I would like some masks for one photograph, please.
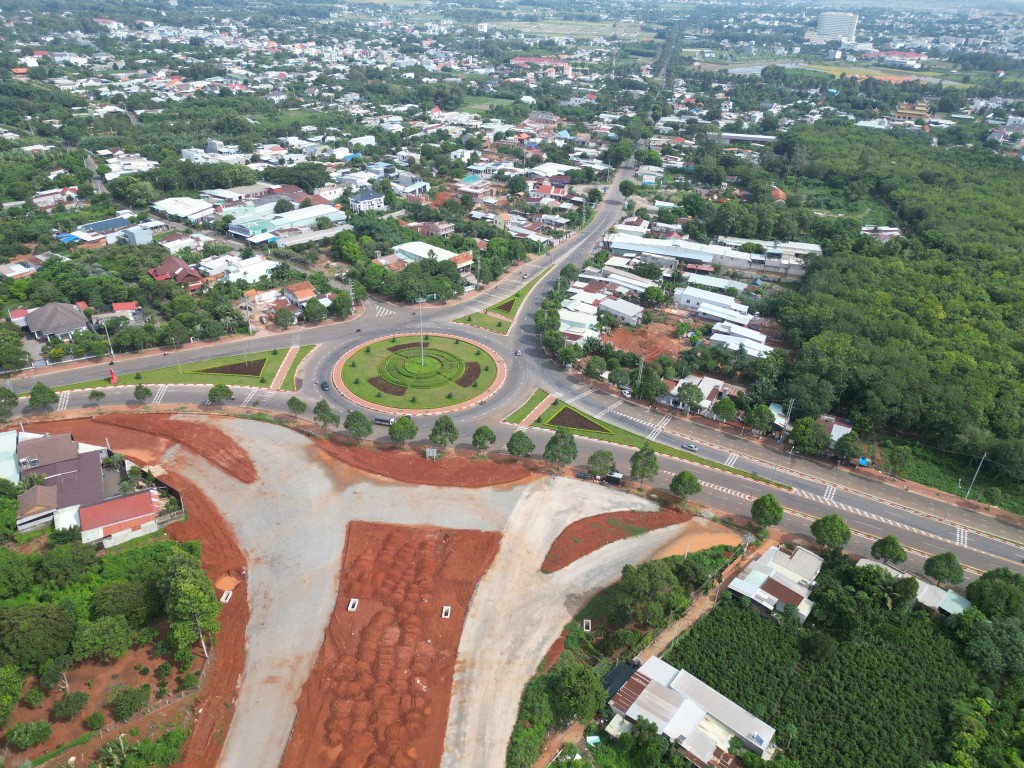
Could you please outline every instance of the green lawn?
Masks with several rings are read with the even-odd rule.
[[[261,352],[244,355],[236,355],[189,363],[175,364],[135,374],[118,374],[118,385],[155,384],[221,384],[241,386],[267,386],[272,382],[285,356],[281,350]],[[111,386],[109,380],[105,378],[56,388],[58,390],[88,389]],[[245,365],[248,361],[255,373],[250,375],[227,372],[212,372],[208,370],[236,365]],[[167,361],[174,361],[174,352],[167,355]]]
[[[506,335],[523,303],[534,287],[553,268],[553,264],[543,270],[510,297],[502,300],[487,308],[481,312],[468,315],[455,321]]]
[[[295,383],[295,379],[298,368],[301,363],[317,345],[305,345],[300,347],[290,366],[288,371],[282,383],[282,390],[291,391],[295,391],[296,387]]]
[[[497,97],[475,96],[470,96],[465,99],[463,107],[466,111],[482,113],[486,112],[496,106],[508,105],[514,103],[513,100]]]
[[[509,416],[504,420],[507,422],[519,424],[549,395],[546,391],[538,389],[531,396],[527,401]]]
[[[532,426],[554,430],[558,426],[563,426],[575,435],[593,438],[621,445],[638,448],[648,445],[657,453],[689,461],[718,469],[784,489],[791,490],[790,486],[780,483],[774,483],[759,475],[730,467],[690,452],[660,443],[648,441],[641,436],[585,414],[569,405],[556,400],[541,415]],[[551,421],[560,414],[568,418],[591,422],[595,428],[574,427],[564,424],[552,424]]]
[[[418,335],[406,335],[366,345],[349,357],[342,370],[342,379],[346,387],[356,396],[373,403],[398,410],[417,410],[450,406],[474,398],[488,389],[497,378],[497,363],[486,351],[469,341],[427,334],[422,363]]]

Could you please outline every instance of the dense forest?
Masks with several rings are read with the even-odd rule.
[[[781,138],[767,164],[789,189],[822,186],[844,196],[851,205],[888,208],[907,235],[883,245],[853,228],[839,228],[823,242],[824,256],[810,261],[798,290],[781,292],[762,309],[780,318],[797,358],[779,383],[778,395],[795,398],[794,413],[816,415],[837,408],[851,417],[861,435],[879,431],[911,435],[979,457],[987,450],[997,469],[1016,481],[1024,480],[1024,327],[1024,219],[1024,166],[983,149],[930,147],[926,136],[862,131],[842,120],[795,127]]]

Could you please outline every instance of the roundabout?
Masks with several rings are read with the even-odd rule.
[[[478,401],[498,388],[504,380],[505,366],[497,354],[481,345],[463,338],[444,334],[414,334],[379,338],[350,351],[339,361],[334,371],[334,382],[345,396],[370,409],[411,413],[451,411],[472,401]]]

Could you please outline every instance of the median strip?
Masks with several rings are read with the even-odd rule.
[[[791,486],[772,481],[762,476],[742,470],[660,443],[647,440],[641,436],[588,415],[561,401],[555,400],[531,426],[552,430],[563,428],[576,435],[630,447],[640,448],[648,445],[657,453],[700,464],[785,490],[792,490]]]

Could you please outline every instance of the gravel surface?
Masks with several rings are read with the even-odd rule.
[[[678,536],[678,525],[608,545],[554,574],[544,575],[539,569],[552,541],[565,526],[587,516],[626,509],[656,509],[653,503],[596,485],[563,478],[548,478],[531,485],[509,520],[496,561],[477,588],[461,638],[442,765],[446,768],[504,766],[506,748],[517,714],[521,691],[566,623],[594,592],[617,579],[624,565],[646,559]]]
[[[250,618],[246,633],[246,662],[234,718],[219,765],[225,768],[279,765],[296,714],[298,696],[316,661],[336,599],[347,524],[350,519],[501,531],[522,495],[531,487],[525,484],[502,489],[461,489],[367,481],[366,476],[334,462],[323,464],[321,452],[306,438],[290,430],[257,421],[223,420],[218,426],[250,454],[260,477],[254,484],[244,486],[189,452],[173,450],[167,458],[174,468],[204,489],[214,499],[247,555]]]

